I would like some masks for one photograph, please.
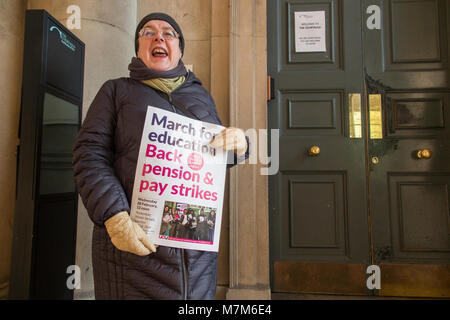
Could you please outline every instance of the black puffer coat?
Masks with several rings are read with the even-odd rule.
[[[217,279],[217,253],[200,251],[176,249],[160,246],[155,253],[142,257],[116,249],[111,242],[104,225],[105,221],[120,211],[129,211],[141,136],[148,105],[183,114],[153,89],[139,81],[129,78],[121,78],[105,82],[90,107],[75,144],[73,158],[74,175],[79,192],[90,217],[94,223],[92,255],[94,272],[95,292],[96,299],[214,299]],[[175,105],[181,104],[202,121],[221,124],[213,100],[193,73],[188,73],[186,81],[179,88],[172,92],[171,97]]]

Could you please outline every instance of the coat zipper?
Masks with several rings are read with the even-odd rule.
[[[183,281],[183,299],[186,300],[187,300],[188,294],[188,282],[186,270],[185,255],[185,250],[181,248],[182,271]],[[173,100],[172,99],[171,93],[167,93],[168,99],[170,104],[173,109],[174,113],[178,113],[176,111],[176,109],[172,103]]]
[[[172,103],[173,99],[172,101],[172,97],[170,93],[167,93],[169,102],[172,108],[174,113],[176,113],[176,109]]]
[[[187,267],[185,261],[185,250],[181,248],[182,271],[183,281],[184,288],[183,286],[183,299],[186,300],[187,300],[188,294],[188,284],[187,273],[186,271]],[[177,114],[175,106],[172,104],[173,100],[171,94],[172,93],[167,93],[168,99],[171,106],[175,114],[176,112]]]
[[[185,250],[181,248],[182,269],[183,275],[183,285],[184,283],[183,292],[183,299],[186,300],[187,300],[188,292],[188,283],[186,271],[185,256]]]

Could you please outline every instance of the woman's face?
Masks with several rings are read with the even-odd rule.
[[[139,45],[138,56],[145,64],[149,68],[154,70],[165,71],[175,68],[178,64],[182,56],[178,38],[167,40],[162,37],[162,31],[174,30],[168,22],[160,20],[151,20],[145,24],[143,28],[150,28],[156,32],[155,36],[151,38],[147,38],[142,36],[139,37]]]

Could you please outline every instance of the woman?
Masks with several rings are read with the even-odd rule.
[[[212,98],[192,72],[187,71],[182,61],[185,43],[180,26],[169,16],[162,13],[152,13],[142,19],[136,28],[135,44],[137,57],[133,58],[129,66],[130,77],[110,80],[103,85],[91,105],[76,141],[73,154],[73,163],[75,180],[84,204],[94,224],[93,239],[93,261],[96,299],[214,299],[217,273],[217,253],[179,249],[161,246],[157,249],[139,226],[130,219],[129,212],[140,141],[148,104],[203,121],[217,124],[221,124]],[[211,146],[235,151],[235,160],[247,157],[248,142],[240,129],[228,128],[216,136]]]
[[[207,234],[207,223],[203,208],[202,210],[201,208],[200,213],[198,219],[198,226],[197,230],[198,234],[198,240],[205,241],[209,240],[208,239]]]
[[[160,231],[160,235],[166,236],[168,237],[170,233],[171,229],[171,223],[170,225],[171,219],[171,209],[167,209],[169,210],[163,212],[162,219],[162,221]]]
[[[189,209],[188,218],[188,237],[186,238],[193,240],[198,240],[197,237],[197,217],[193,209]]]
[[[214,237],[215,221],[215,210],[211,210],[210,214],[209,214],[207,219],[208,231],[208,241],[214,241]]]
[[[171,223],[171,228],[170,235],[171,237],[178,238],[179,236],[179,231],[180,219],[179,210],[177,209],[175,209],[175,213],[174,213],[172,222]]]
[[[185,239],[188,237],[188,209],[184,209],[184,211],[180,218],[181,224],[181,231],[179,237]]]

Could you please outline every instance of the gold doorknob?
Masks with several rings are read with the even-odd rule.
[[[379,158],[377,156],[373,156],[371,159],[372,164],[376,165],[377,164],[379,163]]]
[[[320,154],[320,148],[317,146],[313,146],[308,150],[308,154],[311,156],[316,156]]]
[[[424,150],[419,150],[417,153],[417,158],[420,159],[430,159],[432,157],[432,153],[430,149],[422,149]]]

